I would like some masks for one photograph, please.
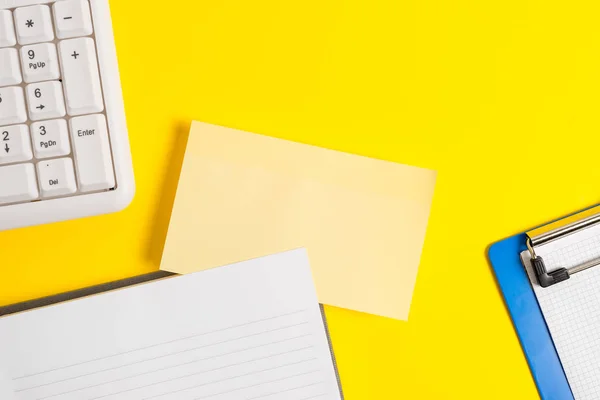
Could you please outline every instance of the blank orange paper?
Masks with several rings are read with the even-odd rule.
[[[320,303],[403,320],[407,320],[437,175],[434,171],[344,153],[207,124],[194,122],[190,134],[160,269],[180,273],[198,271],[301,247],[307,248]]]

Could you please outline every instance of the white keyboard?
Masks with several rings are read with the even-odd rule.
[[[107,0],[63,0],[51,1],[21,0],[0,0],[0,230],[115,211],[123,208],[132,200],[134,189],[133,174],[109,10]]]

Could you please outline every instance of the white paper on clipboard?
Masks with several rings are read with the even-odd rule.
[[[539,285],[531,264],[529,251],[525,251],[521,255],[540,307],[551,335],[574,397],[578,400],[595,400],[600,398],[600,267],[593,267],[571,275],[569,279],[545,288]],[[536,247],[536,255],[542,257],[549,273],[558,268],[570,268],[595,259],[600,258],[600,224],[598,224]]]

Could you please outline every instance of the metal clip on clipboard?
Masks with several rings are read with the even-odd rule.
[[[597,206],[582,212],[541,227],[527,233],[526,245],[531,256],[531,262],[540,285],[544,288],[569,279],[571,275],[596,266],[600,265],[600,258],[591,260],[581,264],[568,268],[559,268],[552,271],[548,272],[542,257],[536,255],[534,247],[542,245],[588,228],[600,223],[600,206]]]

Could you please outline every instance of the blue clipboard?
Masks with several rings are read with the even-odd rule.
[[[520,234],[494,244],[489,248],[488,256],[507,307],[540,395],[543,400],[575,400],[571,390],[540,308],[525,270],[520,259],[520,253],[526,249],[526,234]]]

